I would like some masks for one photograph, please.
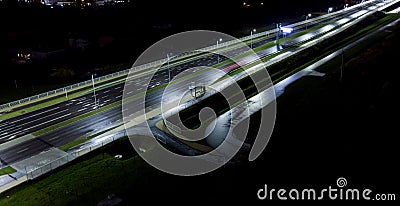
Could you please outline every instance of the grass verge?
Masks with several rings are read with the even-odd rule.
[[[16,173],[16,170],[10,166],[6,166],[8,167],[5,167],[1,169],[0,170],[0,176],[14,173],[15,171]]]
[[[133,152],[135,151],[130,144],[128,138],[123,138],[92,152],[92,153],[78,158],[72,162],[53,171],[51,175],[38,179],[26,182],[12,189],[5,192],[0,195],[0,205],[13,205],[24,206],[47,205],[96,205],[110,194],[121,194],[128,191],[127,187],[132,187],[129,183],[135,182],[137,189],[145,182],[146,176],[151,175],[153,172],[146,173],[152,168]],[[123,159],[117,159],[113,157],[118,154],[122,155]]]

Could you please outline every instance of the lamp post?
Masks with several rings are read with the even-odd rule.
[[[279,45],[279,36],[281,28],[281,24],[279,23],[275,25],[277,26],[276,44]]]
[[[251,50],[253,47],[252,48],[253,43],[253,32],[256,32],[256,29],[252,29],[254,30],[251,30]]]
[[[307,23],[308,18],[312,17],[311,16],[310,12],[307,16],[306,14],[306,31],[308,27],[308,21]]]
[[[93,92],[94,98],[94,105],[97,110],[97,103],[95,89],[94,82],[94,78],[93,74],[91,75],[92,79]]]
[[[219,42],[222,42],[222,38],[218,39],[216,42],[216,47],[218,51],[219,46]],[[219,55],[217,52],[217,61],[218,65],[220,61],[219,57]]]

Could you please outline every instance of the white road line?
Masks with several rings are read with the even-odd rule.
[[[11,136],[6,140],[10,140],[15,138],[16,137],[18,136],[16,135],[22,134],[25,132],[20,132],[22,131],[15,133],[11,135],[6,136],[0,139],[3,139],[9,136]]]
[[[29,117],[25,117],[8,123],[11,123],[9,124],[13,123],[23,120],[27,119],[28,118],[34,117],[41,114],[54,110],[59,109],[59,107],[55,107],[55,108],[50,109],[36,114],[28,116]]]
[[[28,146],[27,148],[20,150],[17,152],[15,153],[21,153],[28,150],[29,148]]]
[[[90,102],[89,104],[83,105],[83,107],[87,107],[91,105]]]
[[[103,92],[103,94],[106,93],[110,92],[110,90],[107,90]]]
[[[130,95],[129,94],[133,93],[133,91],[130,91],[126,94]],[[140,89],[140,88],[139,87],[139,89]]]
[[[13,135],[13,136],[7,139],[8,140],[10,140],[16,137],[16,135]],[[0,139],[4,139],[6,137],[4,137],[0,138]]]
[[[39,118],[29,122],[23,123],[25,124],[17,125],[19,126],[23,126],[27,124],[30,124],[37,121],[51,116],[64,112],[68,111],[68,109],[66,109],[46,116]]]
[[[104,95],[106,96],[102,96],[101,98],[106,98],[110,95]]]
[[[29,128],[26,129],[29,130],[36,127],[40,126],[44,124],[46,124],[53,121],[63,118],[67,116],[71,115],[71,113],[67,113],[69,114],[64,115],[48,121],[38,124]]]
[[[88,108],[84,108],[79,110],[76,112],[80,112],[86,110]]]
[[[10,128],[15,126],[15,124],[11,123],[7,125],[5,125],[0,127],[1,129],[2,130],[6,130],[4,129]]]
[[[7,138],[6,137],[5,135],[4,137],[0,137],[0,140],[3,139]]]
[[[55,139],[59,138],[59,136],[56,136],[49,139],[51,141]]]
[[[122,97],[122,95],[118,95],[120,96],[117,96],[114,98],[118,99]]]
[[[19,126],[15,126],[17,127],[12,127],[2,130],[3,132],[12,133],[16,131],[16,130],[20,130],[22,128]]]
[[[110,99],[104,101],[105,103],[110,101]]]

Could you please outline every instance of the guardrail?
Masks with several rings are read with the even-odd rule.
[[[26,176],[28,180],[34,179],[49,172],[54,170],[59,167],[68,163],[79,157],[99,148],[103,147],[103,146],[116,140],[124,136],[126,136],[126,132],[124,132],[120,134],[118,133],[113,135],[99,142],[96,142],[83,148],[78,150],[74,150],[69,152],[63,156],[52,161],[46,164],[31,170],[27,171],[24,172],[26,172]]]

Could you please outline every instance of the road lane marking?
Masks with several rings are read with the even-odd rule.
[[[10,134],[11,133],[15,133],[17,131],[21,130],[21,126],[20,125],[16,125],[13,127],[11,127],[7,129],[1,131],[9,133]]]
[[[49,141],[51,141],[55,139],[59,138],[59,136],[56,136],[49,139]]]
[[[28,150],[29,148],[28,146],[27,148],[20,150],[17,152],[16,153],[18,154]]]
[[[46,124],[53,121],[63,118],[67,116],[71,115],[71,113],[67,113],[69,114],[64,115],[48,121],[38,124],[29,128],[26,129],[29,130],[36,127],[40,126],[44,124]]]
[[[25,134],[23,133],[25,132],[22,131],[9,135],[6,136],[1,138],[0,139],[3,139],[9,136],[11,136],[6,140],[10,140],[16,137],[18,136],[16,135]]]
[[[79,110],[77,111],[80,112],[86,110],[88,108],[84,108]]]
[[[55,107],[55,108],[50,109],[36,114],[28,116],[29,117],[25,117],[8,123],[11,123],[9,124],[13,123],[23,120],[24,120],[28,118],[34,117],[41,114],[51,111],[58,109],[59,109],[59,107]]]
[[[39,118],[29,122],[24,123],[24,124],[19,125],[17,125],[21,127],[22,126],[26,125],[26,124],[30,124],[39,120],[50,117],[57,114],[68,111],[70,109],[66,109],[46,116]]]

